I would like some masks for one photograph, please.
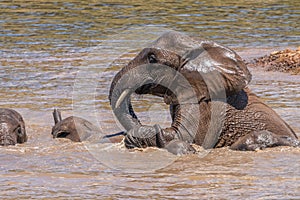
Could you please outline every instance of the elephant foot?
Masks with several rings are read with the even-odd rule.
[[[126,148],[130,149],[133,148],[137,147],[138,148],[144,148],[152,146],[157,146],[156,144],[156,140],[157,130],[152,126],[140,125],[142,126],[136,126],[130,130],[129,130],[125,136],[124,141]]]
[[[170,142],[165,146],[165,148],[166,150],[171,153],[177,155],[183,155],[190,154],[194,154],[196,151],[191,145],[186,142],[178,140],[174,140]]]
[[[253,150],[263,149],[268,147],[283,146],[287,146],[300,147],[300,141],[294,138],[287,136],[283,136],[277,135],[269,131],[265,130],[261,131],[256,131],[249,134],[241,138],[231,145],[230,149],[234,150],[255,151]]]

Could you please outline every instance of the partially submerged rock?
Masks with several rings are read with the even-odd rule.
[[[274,71],[285,72],[289,72],[293,74],[300,74],[300,48],[299,46],[297,50],[285,49],[286,50],[272,52],[270,55],[266,55],[262,57],[256,58],[249,62],[248,65],[250,67],[260,67],[265,68],[266,71]]]

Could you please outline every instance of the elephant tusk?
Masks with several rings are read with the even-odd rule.
[[[115,105],[115,108],[118,108],[127,96],[130,92],[132,90],[128,89],[125,89],[119,97]]]

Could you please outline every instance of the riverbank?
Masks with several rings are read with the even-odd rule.
[[[251,59],[252,60],[246,61],[248,67],[257,68],[262,68],[266,71],[270,71],[287,72],[291,74],[300,74],[300,48],[299,46],[296,50],[288,48],[280,51],[273,51],[269,53],[266,55]]]

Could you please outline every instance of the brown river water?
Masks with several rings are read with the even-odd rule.
[[[64,139],[51,139],[51,129],[53,125],[52,112],[54,108],[59,108],[62,112],[63,117],[74,115],[86,118],[101,128],[100,136],[118,132],[122,129],[111,112],[107,96],[112,77],[141,48],[167,30],[176,30],[218,42],[235,50],[246,60],[278,50],[299,47],[299,38],[300,1],[294,1],[206,1],[166,1],[131,1],[127,3],[120,1],[85,1],[67,0],[63,2],[25,0],[27,1],[0,1],[0,107],[14,108],[24,116],[29,139],[27,143],[6,147],[0,147],[0,199],[300,199],[300,148],[279,147],[253,152],[244,152],[232,151],[226,148],[207,150],[201,150],[198,154],[178,157],[171,155],[163,150],[154,149],[127,151],[122,144],[110,143],[102,144],[94,142],[73,143]],[[300,135],[300,76],[251,69],[254,78],[249,87],[269,105]],[[166,128],[170,123],[168,109],[159,98],[146,96],[139,97],[135,96],[133,100],[135,111],[145,125],[159,123]]]

